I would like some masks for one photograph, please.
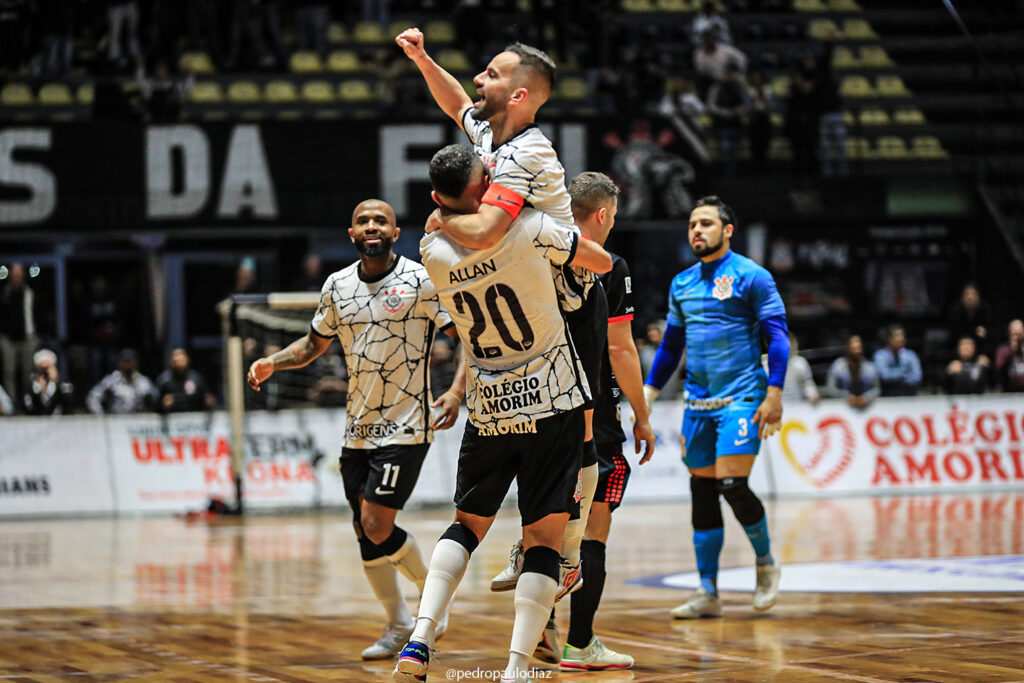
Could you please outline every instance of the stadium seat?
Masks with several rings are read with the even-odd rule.
[[[859,66],[858,62],[852,51],[848,47],[838,46],[833,50],[832,63],[832,67],[838,69],[844,69],[855,68]]]
[[[372,87],[368,82],[361,80],[350,80],[342,82],[339,88],[339,98],[345,102],[365,102],[375,100],[376,96]]]
[[[79,86],[76,92],[76,98],[79,104],[86,105],[91,105],[94,98],[94,85],[91,83],[84,83]]]
[[[49,83],[42,86],[38,94],[38,100],[40,104],[52,106],[66,106],[75,104],[69,87],[62,83]]]
[[[686,0],[657,0],[657,11],[666,12],[689,12],[694,11],[693,5]]]
[[[363,70],[363,66],[357,54],[349,50],[338,50],[330,53],[327,65],[328,69],[335,72],[354,72]]]
[[[11,106],[25,106],[34,104],[35,100],[31,89],[24,83],[9,83],[0,90],[0,104]]]
[[[879,76],[876,80],[876,85],[879,95],[886,97],[904,97],[912,95],[900,77],[893,75],[886,76]]]
[[[435,43],[453,43],[456,39],[456,32],[454,27],[451,22],[444,20],[431,20],[425,25],[423,31],[428,44]]]
[[[649,12],[654,11],[655,7],[652,0],[623,0],[622,5],[622,9],[627,12]]]
[[[889,160],[900,160],[908,158],[908,153],[905,142],[902,138],[894,136],[882,136],[877,139],[877,154],[878,158]]]
[[[224,100],[221,87],[218,83],[209,81],[202,81],[194,84],[189,94],[190,100],[197,103],[207,104],[220,103]]]
[[[418,26],[418,22],[411,19],[402,18],[402,19],[391,20],[386,30],[388,36],[392,39],[408,28]]]
[[[301,92],[303,99],[309,102],[320,103],[332,102],[335,98],[331,84],[325,81],[309,81],[303,85]]]
[[[290,61],[290,68],[292,72],[299,73],[313,73],[323,71],[323,65],[318,55],[314,52],[303,51],[299,51],[292,54]]]
[[[828,0],[828,10],[834,12],[861,11],[861,8],[855,0]]]
[[[471,71],[473,68],[464,52],[460,50],[449,48],[441,50],[438,54],[437,62],[441,67],[450,72]]]
[[[862,126],[868,126],[889,125],[890,121],[889,114],[883,109],[874,107],[870,107],[861,110],[859,114],[859,121]]]
[[[868,22],[863,19],[848,18],[843,21],[842,32],[846,39],[851,40],[872,40],[878,38]]]
[[[841,80],[840,92],[843,97],[851,97],[855,98],[866,97],[874,97],[875,93],[869,81],[864,76],[846,76]]]
[[[214,73],[216,70],[210,57],[206,52],[196,51],[183,53],[179,61],[179,69],[184,73],[205,74]]]
[[[925,159],[948,158],[948,153],[946,152],[937,138],[933,136],[915,136],[912,140],[911,154],[915,157]]]
[[[265,98],[268,102],[277,103],[288,103],[295,102],[298,98],[297,92],[295,86],[292,82],[278,80],[268,82],[265,87]]]
[[[807,26],[807,36],[816,40],[823,40],[833,36],[841,36],[841,33],[835,23],[829,19],[817,18],[810,21]]]
[[[823,12],[827,9],[822,0],[793,0],[793,9],[802,12]]]
[[[260,88],[255,82],[249,81],[235,81],[230,84],[227,91],[227,98],[229,102],[244,104],[248,104],[258,102],[262,99],[262,94]]]
[[[337,22],[333,22],[329,25],[327,38],[329,43],[336,44],[347,42],[349,37],[346,29],[343,24]]]
[[[792,158],[791,146],[789,140],[780,136],[771,138],[769,150],[769,158],[780,160],[787,160]]]
[[[877,46],[862,46],[860,49],[860,61],[863,67],[874,68],[885,68],[894,66],[893,62],[883,47]]]
[[[894,111],[892,118],[895,123],[902,125],[924,125],[926,120],[921,110],[916,108],[902,108]]]
[[[381,44],[387,41],[388,38],[383,28],[377,23],[369,21],[362,21],[357,24],[353,32],[353,41],[360,44]]]
[[[586,98],[589,90],[586,80],[579,78],[568,77],[559,80],[557,87],[557,96],[562,99],[579,101]]]
[[[874,155],[867,140],[860,137],[848,137],[846,141],[847,156],[852,159],[871,159]]]
[[[790,77],[785,75],[780,75],[773,78],[770,85],[771,89],[776,96],[782,98],[788,96],[789,89]]]
[[[856,124],[856,118],[852,112],[848,110],[844,110],[842,113],[844,124],[848,127],[852,126]]]

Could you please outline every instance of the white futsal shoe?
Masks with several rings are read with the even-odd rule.
[[[605,647],[596,634],[585,648],[575,648],[567,643],[564,648],[560,666],[561,670],[576,671],[591,671],[622,670],[632,668],[634,664],[634,658],[629,655],[616,652]]]
[[[542,633],[541,639],[537,645],[533,654],[534,658],[547,664],[555,665],[559,664],[561,657],[561,649],[559,632],[555,620],[549,619]]]
[[[778,599],[781,571],[780,565],[776,562],[775,564],[756,567],[757,576],[755,589],[752,601],[755,610],[764,611],[775,605]]]
[[[490,590],[494,592],[502,592],[515,589],[522,571],[524,550],[522,538],[512,547],[509,558],[509,565],[501,572],[492,578],[490,586]]]
[[[411,636],[415,626],[415,619],[405,625],[388,624],[384,633],[375,643],[362,651],[361,656],[363,660],[373,660],[390,659],[399,653]]]
[[[718,596],[709,594],[702,587],[695,591],[684,603],[671,610],[671,616],[676,619],[693,619],[705,617],[717,617],[722,615],[722,605]]]

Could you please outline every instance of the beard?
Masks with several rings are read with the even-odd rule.
[[[391,250],[393,243],[393,238],[380,237],[380,243],[370,245],[366,244],[365,238],[356,241],[356,247],[360,254],[370,257],[375,257],[383,255],[387,253]]]
[[[485,98],[479,107],[474,107],[471,111],[471,116],[474,120],[481,121],[488,121],[496,115],[500,113],[500,105],[497,101],[493,101]]]
[[[723,239],[720,239],[717,245],[705,240],[703,244],[695,246],[691,245],[692,248],[695,255],[699,258],[715,252],[720,249],[723,243]]]

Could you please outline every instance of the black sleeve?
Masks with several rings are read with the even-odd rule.
[[[617,321],[622,318],[630,319],[634,311],[630,270],[624,259],[614,258],[612,270],[602,277],[602,284],[604,285],[608,301],[608,313],[609,321]]]

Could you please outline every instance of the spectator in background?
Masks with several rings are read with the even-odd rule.
[[[246,257],[241,260],[236,270],[236,278],[232,294],[250,294],[258,292],[257,288],[255,268],[255,261],[250,257]]]
[[[36,0],[37,15],[40,25],[42,54],[40,76],[44,78],[67,78],[72,64],[72,54],[75,20],[75,10],[77,3],[64,0]]]
[[[862,409],[867,407],[873,400],[879,396],[881,387],[879,374],[874,364],[865,358],[861,338],[857,335],[852,335],[847,342],[845,355],[835,360],[828,370],[825,394],[833,397],[844,398],[851,407]]]
[[[915,396],[922,381],[922,372],[919,358],[915,352],[905,347],[906,343],[905,332],[900,325],[892,325],[887,330],[886,336],[887,346],[875,352],[873,360],[881,379],[882,396]]]
[[[134,350],[126,349],[121,352],[116,369],[104,378],[90,390],[86,400],[86,406],[93,414],[125,414],[152,411],[156,403],[157,390],[152,381],[138,371],[138,355]]]
[[[456,370],[454,343],[447,334],[441,333],[436,336],[430,352],[429,362],[430,372],[430,384],[434,397],[437,398],[444,389],[450,386],[454,378]]]
[[[340,344],[336,345],[331,344],[321,357],[314,361],[314,366],[319,377],[313,385],[307,392],[307,399],[321,407],[345,407],[347,398],[348,380],[348,374]]]
[[[848,176],[849,170],[846,146],[847,132],[839,86],[832,67],[835,33],[831,30],[825,36],[826,40],[821,55],[805,59],[805,69],[813,75],[813,93],[818,112],[818,146],[821,176]]]
[[[960,298],[950,309],[948,315],[948,322],[951,334],[957,339],[969,335],[974,341],[978,352],[984,354],[991,353],[991,341],[989,333],[992,323],[992,313],[991,308],[986,302],[982,301],[978,287],[972,283],[968,283],[963,287]]]
[[[722,43],[713,30],[702,33],[701,45],[694,51],[693,62],[697,77],[697,86],[698,94],[706,101],[710,87],[714,82],[724,79],[726,66],[731,63],[737,65],[741,74],[745,73],[747,64],[747,58],[745,54],[733,46]]]
[[[777,106],[774,92],[760,69],[754,69],[750,71],[748,82],[748,122],[747,126],[751,155],[751,159],[756,170],[763,171],[767,168],[767,157],[772,135],[772,126],[771,115]]]
[[[719,162],[726,177],[734,177],[736,173],[736,165],[737,147],[744,124],[744,114],[748,106],[747,91],[741,79],[740,66],[730,61],[725,67],[722,80],[714,82],[709,89],[707,97],[707,106],[712,118],[717,145]]]
[[[1008,326],[1009,342],[999,347],[996,355],[995,368],[999,383],[1004,392],[1024,392],[1024,321],[1015,318]]]
[[[108,28],[107,41],[107,58],[110,63],[121,69],[127,67],[129,63],[136,64],[141,57],[138,35],[139,17],[139,7],[136,1],[106,0]]]
[[[989,383],[990,365],[989,359],[985,355],[976,356],[976,344],[971,336],[964,336],[958,342],[958,358],[950,362],[946,369],[944,381],[944,386],[948,394],[980,394],[984,392]]]
[[[711,0],[704,0],[699,11],[694,18],[691,25],[691,41],[694,47],[698,47],[704,35],[709,31],[714,32],[720,42],[730,45],[733,43],[728,22],[717,10],[716,3]]]
[[[34,293],[27,283],[23,263],[13,263],[10,268],[0,267],[0,271],[7,271],[5,280],[0,281],[0,350],[0,362],[3,368],[3,384],[15,397],[23,395],[27,389],[26,383],[32,367],[32,356],[36,349],[35,308]]]
[[[23,397],[23,406],[27,415],[54,415],[69,414],[73,411],[74,399],[74,389],[70,382],[61,381],[57,366],[57,355],[49,349],[41,349],[33,355],[34,370],[28,390]]]
[[[0,386],[0,416],[10,416],[14,414],[14,406],[13,402],[2,386]]]
[[[665,320],[658,320],[648,323],[644,337],[638,341],[638,352],[644,377],[648,376],[655,355],[658,348],[663,337],[663,332],[665,324]]]
[[[790,352],[782,397],[785,404],[806,401],[816,406],[820,401],[821,397],[814,381],[810,365],[807,360],[798,353],[799,348],[797,339],[791,331],[789,335],[790,345]]]
[[[215,396],[210,390],[205,378],[198,372],[190,368],[190,359],[184,348],[176,348],[171,351],[170,367],[158,376],[156,383],[159,394],[158,411],[163,412],[197,412],[212,409],[215,403]]]
[[[300,274],[297,279],[293,281],[292,287],[293,291],[321,291],[327,276],[323,271],[322,264],[320,257],[314,253],[310,253],[304,258]]]
[[[152,77],[147,78],[142,68],[137,72],[137,80],[144,110],[144,123],[166,123],[180,120],[183,100],[193,86],[193,78],[190,74],[187,78],[176,78],[171,76],[167,63],[161,59],[156,65]]]
[[[89,295],[83,306],[85,328],[88,332],[91,381],[98,381],[103,370],[112,366],[117,362],[119,344],[121,340],[124,324],[120,305],[110,293],[107,281],[102,275],[96,275],[89,282]]]
[[[793,170],[798,175],[808,177],[814,175],[818,152],[819,135],[818,130],[820,110],[817,101],[813,71],[808,71],[805,65],[791,73],[788,93],[786,99],[784,130],[790,142],[793,160]]]
[[[321,0],[294,0],[295,12],[295,21],[299,50],[306,51],[315,51],[323,61],[327,57],[327,34],[330,21],[330,9],[328,3]]]

